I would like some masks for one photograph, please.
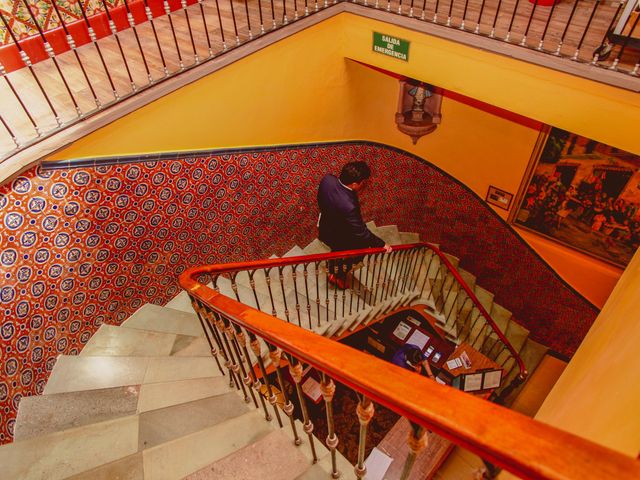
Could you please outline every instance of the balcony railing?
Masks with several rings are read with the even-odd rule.
[[[374,403],[405,417],[410,423],[408,450],[400,478],[406,479],[426,441],[427,429],[482,457],[485,461],[503,468],[523,478],[554,479],[639,478],[640,464],[636,460],[528,418],[492,403],[437,383],[304,329],[303,325],[319,328],[338,319],[338,312],[354,321],[368,308],[379,313],[403,303],[420,291],[419,280],[422,274],[432,279],[429,290],[439,292],[449,277],[434,272],[443,269],[452,271],[444,256],[426,245],[395,247],[393,254],[384,254],[380,249],[191,268],[181,275],[180,283],[189,293],[221,372],[229,377],[232,386],[243,392],[246,400],[263,410],[268,422],[273,412],[280,426],[287,416],[295,443],[301,444],[297,415],[308,438],[312,462],[317,461],[313,419],[301,388],[304,366],[317,371],[323,399],[327,435],[324,443],[331,454],[331,475],[338,478],[337,449],[346,412],[334,412],[333,403],[337,388],[357,393],[358,403],[351,421],[360,423],[354,471],[357,478],[364,478],[367,430],[375,412]],[[328,275],[358,261],[351,289],[339,290],[329,286]],[[440,315],[457,305],[436,293],[425,298],[441,305]],[[236,300],[205,285],[210,278],[217,288],[235,296]],[[287,390],[284,380],[287,368],[295,390]],[[271,310],[271,316],[236,299]],[[469,290],[462,287],[473,303],[477,301]],[[289,321],[273,319],[277,313]],[[494,332],[510,348],[495,328]],[[312,308],[316,310],[316,319],[311,316]],[[269,292],[261,299],[259,291]],[[487,315],[487,325],[494,327]],[[341,422],[333,421],[339,413]]]
[[[38,13],[33,0],[17,0],[31,18],[32,36],[20,39],[12,18],[2,13],[0,27],[4,26],[6,43],[0,47],[0,124],[0,161],[55,133],[157,84],[211,60],[249,41],[328,8],[344,8],[353,3],[446,28],[481,36],[613,71],[630,78],[637,78],[640,62],[638,15],[633,12],[639,0],[629,0],[611,3],[597,0],[562,0],[547,7],[553,0],[360,0],[353,2],[330,0],[122,0],[116,8],[101,0],[88,17],[86,0],[77,0],[79,15],[71,16],[53,0],[44,0],[53,7],[46,23]]]

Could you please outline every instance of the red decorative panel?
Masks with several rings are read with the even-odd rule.
[[[401,230],[421,232],[423,239],[441,244],[444,249],[462,258],[462,265],[479,276],[478,283],[496,293],[496,300],[511,310],[537,340],[566,355],[573,353],[596,315],[595,309],[561,282],[537,256],[476,195],[429,164],[403,152],[375,144],[349,143],[253,150],[174,158],[113,159],[113,164],[93,167],[91,161],[65,163],[52,169],[33,169],[0,188],[0,307],[4,316],[1,322],[0,442],[9,442],[20,397],[40,393],[59,354],[77,354],[101,323],[119,324],[144,303],[164,304],[179,292],[177,276],[188,267],[199,264],[263,258],[275,253],[281,255],[296,244],[303,246],[315,237],[317,182],[327,172],[338,173],[344,161],[360,159],[370,162],[374,176],[362,198],[365,217],[381,225],[397,223]]]

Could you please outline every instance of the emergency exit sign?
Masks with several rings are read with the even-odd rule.
[[[377,32],[373,32],[373,51],[385,55],[405,61],[408,61],[409,46],[410,42],[406,40],[395,37]]]

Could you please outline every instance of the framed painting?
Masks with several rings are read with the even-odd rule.
[[[618,266],[625,267],[640,244],[640,157],[605,144],[556,128],[552,128],[542,135],[532,159],[528,174],[518,196],[517,203],[511,218],[513,224],[527,229]]]

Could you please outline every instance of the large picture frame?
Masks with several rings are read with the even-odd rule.
[[[548,128],[541,133],[510,218],[512,224],[548,238],[622,268],[628,264],[640,243],[640,156],[598,142],[557,128]]]

